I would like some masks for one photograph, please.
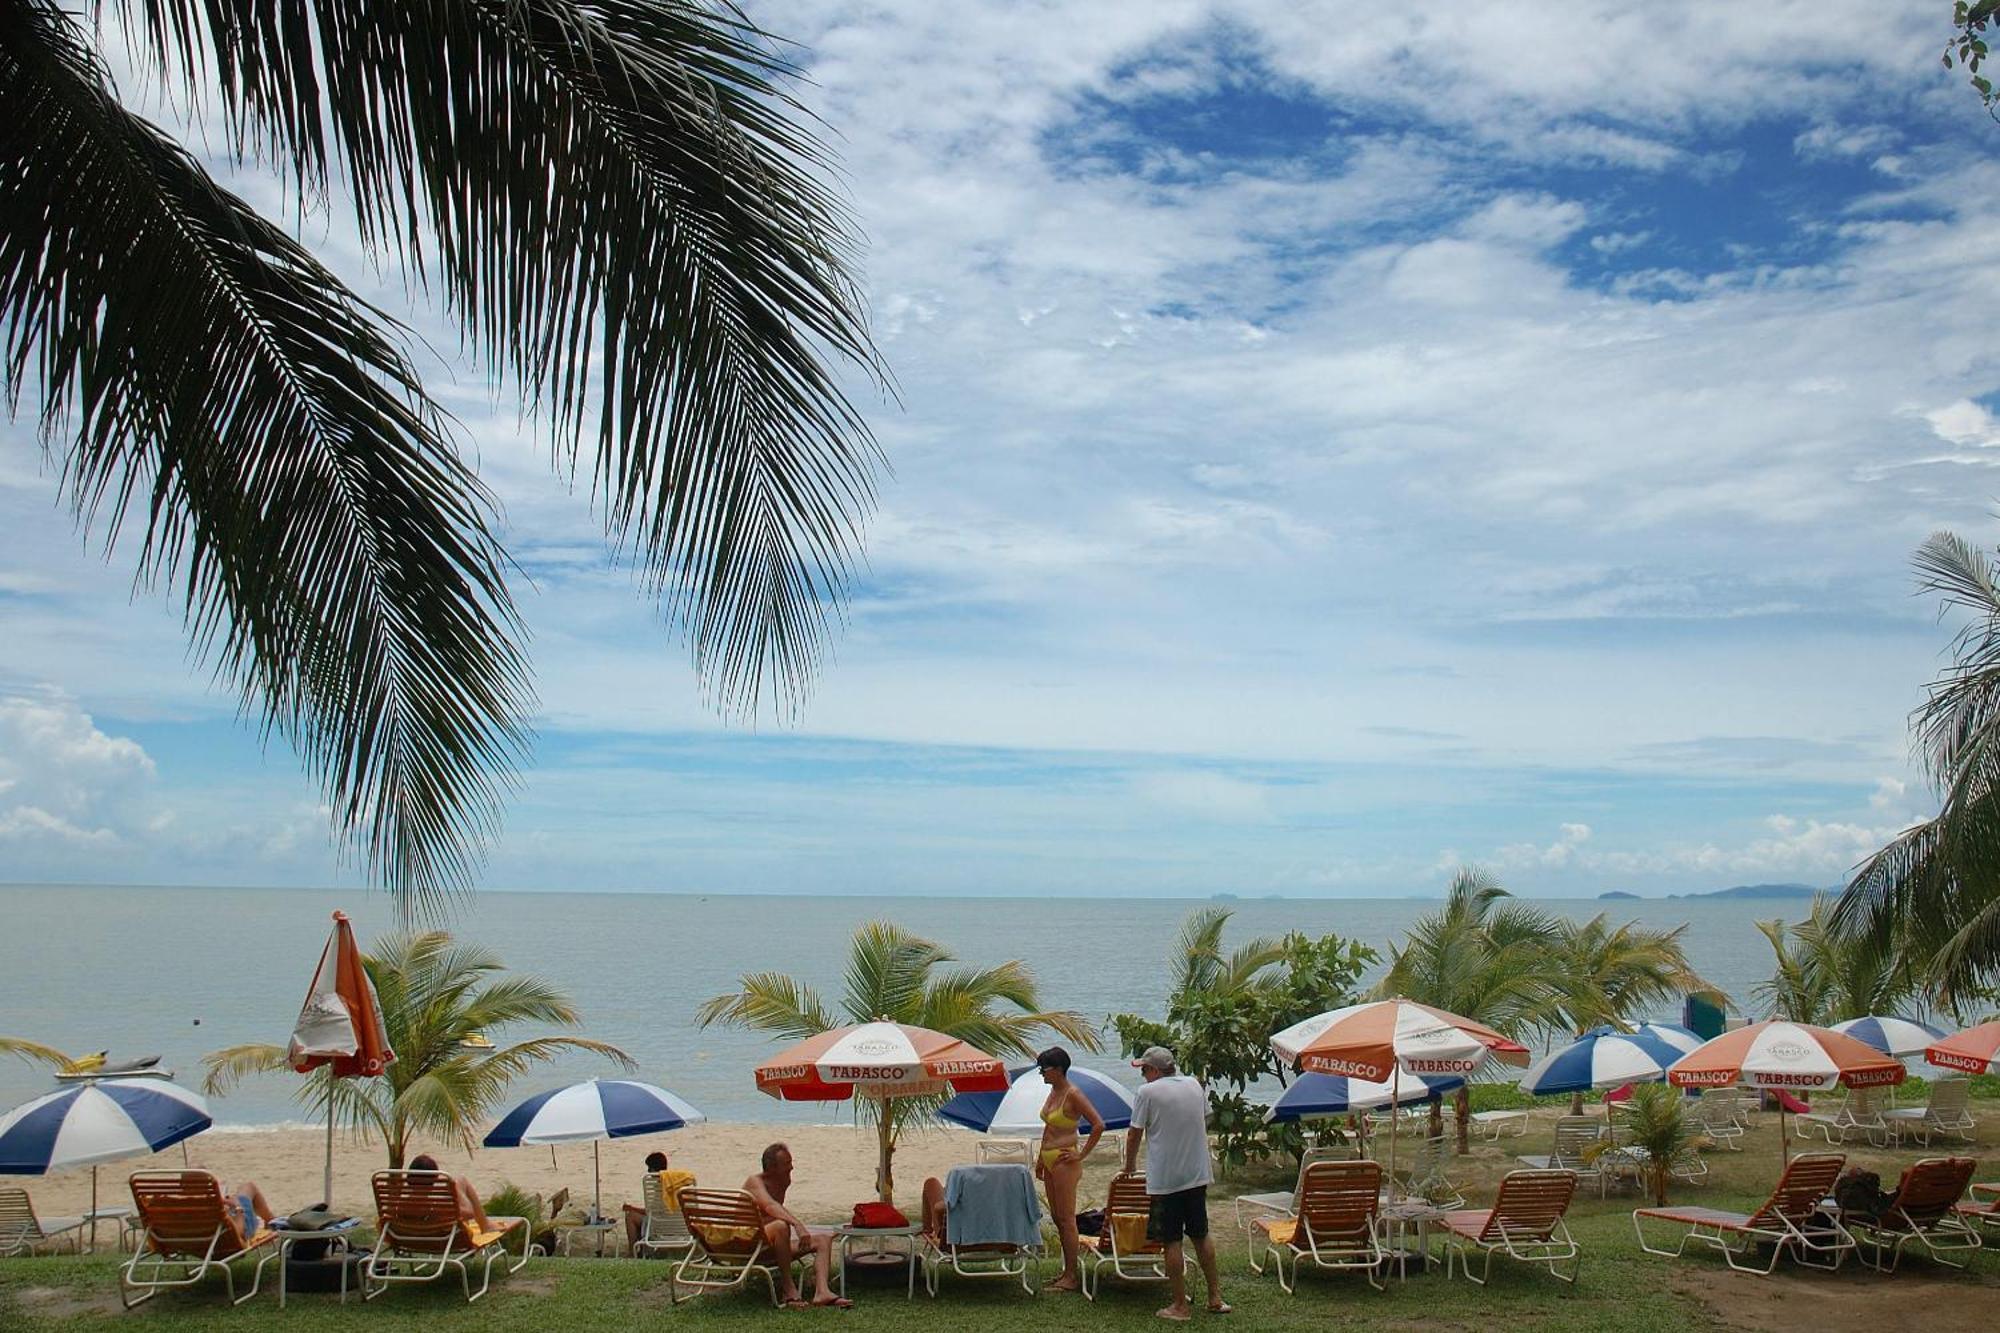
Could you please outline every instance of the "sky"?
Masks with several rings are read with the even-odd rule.
[[[890,462],[834,655],[797,717],[726,720],[707,707],[681,638],[607,549],[587,488],[570,489],[512,392],[463,359],[439,309],[365,261],[344,210],[294,220],[301,240],[422,336],[425,369],[501,501],[537,678],[536,742],[479,883],[490,889],[1142,896],[1434,894],[1466,862],[1533,896],[1684,892],[1766,880],[1829,884],[1935,802],[1909,747],[1907,717],[1948,659],[1952,625],[1915,588],[1910,553],[1941,527],[1994,546],[2000,364],[1991,347],[2000,128],[1942,54],[1948,3],[1590,4],[850,3],[752,3],[805,72],[796,94],[833,132],[845,191],[866,238],[860,276],[897,399],[850,384]],[[190,655],[174,609],[132,585],[133,549],[84,544],[57,498],[58,472],[26,417],[0,427],[0,880],[274,885],[354,883],[313,785]],[[282,211],[277,180],[209,158],[233,189]]]

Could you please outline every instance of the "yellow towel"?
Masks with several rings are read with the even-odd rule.
[[[735,1253],[749,1251],[761,1237],[761,1230],[755,1227],[705,1223],[699,1223],[691,1225],[691,1231],[711,1253]]]
[[[1146,1235],[1149,1218],[1142,1214],[1118,1213],[1108,1219],[1114,1230],[1118,1253],[1127,1255],[1140,1253],[1158,1247],[1148,1240]]]
[[[1277,1245],[1288,1245],[1294,1241],[1298,1233],[1298,1223],[1296,1219],[1266,1219],[1257,1224],[1265,1231],[1271,1243]]]
[[[668,1212],[680,1212],[679,1194],[683,1189],[696,1185],[695,1173],[679,1169],[669,1169],[657,1173],[661,1189],[661,1195]]]

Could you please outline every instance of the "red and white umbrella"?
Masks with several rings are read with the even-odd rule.
[[[379,1077],[397,1057],[391,1048],[376,991],[368,975],[346,914],[335,910],[332,929],[286,1049],[291,1068],[302,1074],[323,1066],[327,1069],[327,1132],[322,1201],[331,1202],[334,1103],[332,1081],[340,1077]]]
[[[966,1092],[1005,1091],[1009,1083],[1005,1063],[959,1039],[920,1027],[881,1020],[829,1030],[796,1044],[755,1068],[757,1089],[781,1100],[836,1101],[861,1096],[881,1099]]]
[[[1908,1073],[1901,1060],[1887,1055],[1867,1043],[1828,1028],[1782,1020],[1768,1020],[1723,1033],[1686,1055],[1666,1071],[1669,1084],[1685,1088],[1721,1088],[1737,1085],[1788,1092],[1889,1086],[1903,1082]],[[1783,1107],[1781,1102],[1781,1155],[1788,1156]]]
[[[1424,1076],[1467,1076],[1492,1056],[1511,1064],[1527,1064],[1527,1049],[1493,1029],[1468,1018],[1413,1001],[1397,998],[1348,1006],[1317,1015],[1271,1036],[1269,1044],[1283,1063],[1302,1072],[1329,1074],[1379,1083],[1389,1082],[1396,1073]]]
[[[2000,1073],[2000,1019],[1974,1026],[1940,1040],[1925,1049],[1925,1057],[1932,1065],[1976,1075],[1991,1071]]]

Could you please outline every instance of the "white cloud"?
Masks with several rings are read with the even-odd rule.
[[[75,700],[53,690],[28,695],[0,696],[0,843],[113,843],[142,827],[147,816],[144,802],[156,773],[154,762],[136,742],[101,732]]]

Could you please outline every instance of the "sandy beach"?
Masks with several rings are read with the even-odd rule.
[[[702,1183],[734,1188],[756,1169],[761,1149],[776,1138],[791,1144],[798,1166],[790,1204],[808,1221],[845,1221],[854,1203],[872,1198],[876,1147],[872,1131],[846,1126],[783,1127],[745,1123],[704,1123],[674,1133],[600,1143],[605,1211],[613,1216],[620,1201],[638,1202],[645,1155],[666,1151],[676,1167],[693,1170]],[[285,1129],[208,1132],[185,1142],[187,1163],[214,1171],[228,1185],[255,1179],[276,1209],[290,1211],[318,1201],[323,1169],[324,1131]],[[577,1203],[588,1205],[592,1183],[592,1144],[546,1147],[466,1150],[424,1143],[448,1171],[469,1176],[483,1195],[508,1182],[544,1195],[566,1186]],[[941,1128],[912,1132],[905,1137],[894,1159],[899,1201],[915,1200],[924,1178],[973,1159],[979,1134]],[[370,1175],[386,1166],[386,1155],[377,1141],[336,1137],[334,1204],[341,1210],[364,1215],[368,1209]],[[76,1216],[90,1206],[91,1171],[85,1168],[17,1182],[28,1186],[40,1212]],[[156,1155],[107,1163],[98,1169],[101,1204],[130,1203],[124,1180],[134,1170],[182,1167],[182,1144]],[[1101,1149],[1091,1168],[1112,1169],[1110,1154]]]

